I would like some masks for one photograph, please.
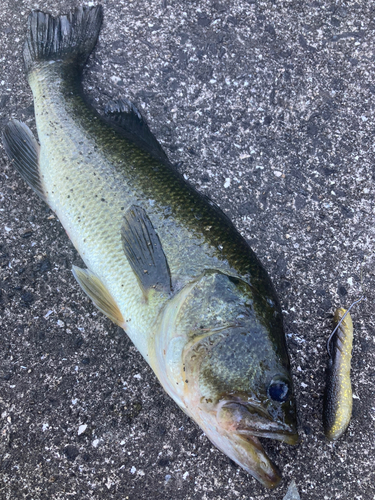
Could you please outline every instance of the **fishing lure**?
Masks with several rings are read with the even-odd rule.
[[[335,312],[334,316],[334,320],[336,327],[327,341],[327,347],[329,358],[327,372],[327,379],[324,397],[323,417],[324,433],[328,440],[334,441],[340,438],[347,428],[349,424],[352,412],[352,391],[350,375],[352,353],[353,331],[353,326],[351,317],[348,311],[342,308],[338,308]]]

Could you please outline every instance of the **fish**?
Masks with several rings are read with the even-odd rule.
[[[124,98],[108,103],[103,113],[99,113],[89,102],[81,87],[83,68],[98,39],[103,17],[103,8],[99,5],[92,7],[83,6],[68,14],[56,17],[34,10],[29,16],[23,55],[27,79],[33,94],[38,141],[25,123],[12,119],[3,131],[3,144],[10,161],[29,185],[56,214],[85,264],[85,269],[73,266],[72,272],[79,285],[100,311],[123,329],[152,369],[165,390],[183,411],[197,423],[214,445],[266,487],[275,488],[281,479],[281,474],[264,450],[259,438],[272,438],[291,444],[298,443],[295,398],[280,304],[269,276],[250,246],[219,207],[189,184],[170,161],[135,104]]]
[[[323,421],[324,433],[327,439],[331,441],[336,441],[344,434],[347,429],[350,422],[352,411],[352,389],[350,376],[352,352],[353,334],[353,325],[350,313],[345,308],[337,308],[334,314],[334,322],[337,329],[332,339],[332,345],[329,349],[329,356],[323,408]]]

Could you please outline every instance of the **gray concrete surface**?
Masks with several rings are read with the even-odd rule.
[[[74,281],[70,267],[81,262],[58,220],[25,184],[7,162],[4,151],[0,149],[0,329],[0,498],[5,500],[128,499],[226,499],[282,499],[291,480],[295,478],[302,500],[373,499],[375,450],[375,324],[374,320],[375,180],[374,155],[375,56],[374,7],[370,2],[258,1],[107,0],[101,39],[85,73],[85,87],[100,108],[112,97],[127,96],[138,104],[173,162],[184,161],[181,170],[192,183],[211,197],[227,212],[255,250],[273,278],[282,302],[298,402],[301,443],[296,447],[268,441],[265,448],[283,471],[284,482],[273,492],[267,491],[210,444],[198,427],[183,414],[161,389],[156,378],[122,331],[96,311]],[[326,356],[325,341],[331,329],[332,312],[337,305],[347,306],[361,295],[361,265],[366,299],[353,310],[355,333],[352,369],[354,396],[353,418],[347,434],[334,445],[325,441],[321,421]],[[0,129],[14,116],[34,127],[32,97],[24,77],[21,52],[27,14],[33,7],[59,14],[79,4],[74,0],[2,0],[0,8]]]

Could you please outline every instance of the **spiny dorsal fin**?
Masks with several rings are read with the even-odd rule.
[[[6,125],[3,134],[3,144],[6,152],[9,158],[17,170],[23,178],[36,193],[45,201],[47,201],[44,191],[39,169],[39,152],[40,148],[33,134],[26,124],[17,120],[13,120]]]
[[[105,315],[115,323],[124,328],[125,321],[118,307],[110,293],[97,276],[87,269],[82,269],[76,266],[73,266],[72,271],[75,278],[83,290],[91,299],[96,307]]]
[[[146,298],[148,293],[151,288],[169,293],[171,290],[171,279],[169,267],[159,238],[147,214],[143,208],[133,205],[126,211],[121,231],[124,252],[136,276]]]
[[[120,99],[116,101],[111,101],[106,105],[105,110],[106,115],[110,122],[116,125],[122,129],[126,136],[150,154],[156,159],[164,163],[170,164],[170,163],[165,153],[155,137],[150,130],[147,123],[136,106],[127,99]]]

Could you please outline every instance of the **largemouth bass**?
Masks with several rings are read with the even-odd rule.
[[[186,182],[170,162],[136,107],[126,99],[108,103],[105,115],[101,116],[84,98],[81,82],[83,66],[96,43],[102,22],[102,6],[77,8],[74,13],[56,18],[38,11],[30,13],[24,55],[27,78],[33,93],[39,144],[25,124],[12,120],[3,133],[5,151],[24,179],[57,215],[88,269],[73,268],[74,275],[81,287],[99,309],[126,332],[154,371],[166,391],[187,414],[195,420],[215,445],[267,487],[274,488],[280,480],[280,474],[263,449],[258,437],[274,438],[292,444],[297,442],[295,401],[280,306],[271,281],[251,248],[220,209]]]

